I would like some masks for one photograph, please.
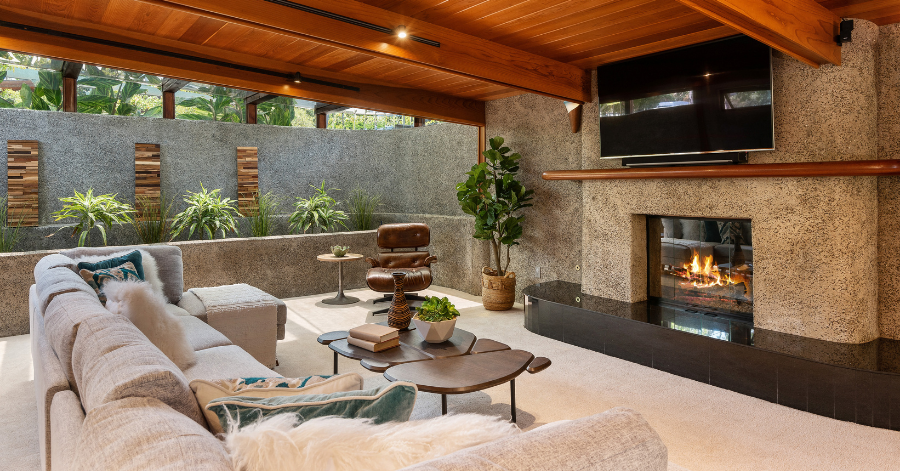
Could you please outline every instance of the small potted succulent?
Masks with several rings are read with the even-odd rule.
[[[349,246],[344,246],[336,245],[331,247],[332,254],[336,257],[343,257],[346,255],[350,248]]]
[[[447,297],[442,298],[426,296],[423,304],[417,310],[417,314],[412,318],[417,330],[426,342],[433,343],[439,343],[447,341],[453,334],[455,327],[456,319],[460,314],[453,304],[449,301]]]

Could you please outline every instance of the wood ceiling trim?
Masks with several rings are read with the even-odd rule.
[[[713,24],[710,28],[690,33],[614,50],[583,59],[572,63],[575,65],[587,68],[593,68],[605,64],[664,51],[692,45],[736,35],[737,31],[728,26]]]
[[[900,22],[900,1],[894,0],[828,0],[819,2],[822,6],[829,9],[835,14],[844,18],[856,18],[863,19],[874,22],[880,26]]]
[[[440,48],[407,40],[402,40],[391,35],[348,24],[261,0],[139,0],[156,4],[178,5],[195,14],[224,16],[233,21],[248,23],[252,26],[272,28],[343,48],[422,66],[450,73],[571,101],[582,102],[590,99],[588,75],[582,69],[550,59],[472,36],[447,28],[422,22],[409,17],[354,1],[303,0],[304,5],[389,27],[405,25],[410,34],[441,42]]]
[[[422,117],[478,126],[484,125],[484,106],[483,102],[418,89],[397,87],[349,80],[342,74],[306,68],[226,51],[219,51],[221,55],[198,52],[203,46],[193,46],[193,50],[166,46],[161,43],[170,41],[158,38],[148,41],[138,41],[139,33],[112,31],[107,27],[79,24],[74,21],[0,7],[0,18],[6,21],[152,48],[213,59],[286,73],[284,77],[275,76],[127,49],[0,26],[0,49],[33,54],[76,62],[85,63],[240,89],[412,116]],[[357,86],[360,92],[310,83],[295,84],[287,80],[287,73],[298,71],[309,77]]]
[[[827,63],[840,65],[841,60],[840,48],[834,40],[839,28],[840,18],[829,10],[812,0],[676,0],[681,3],[705,14],[710,17],[814,67]]]

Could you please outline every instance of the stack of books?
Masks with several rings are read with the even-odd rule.
[[[349,330],[349,336],[347,340],[349,344],[374,352],[379,352],[399,346],[399,334],[398,329],[376,324],[366,324]]]

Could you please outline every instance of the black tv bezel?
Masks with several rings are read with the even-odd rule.
[[[769,47],[768,61],[769,63],[769,81],[772,92],[772,98],[770,107],[772,128],[772,147],[768,148],[736,149],[725,149],[706,151],[648,154],[640,154],[609,156],[602,156],[602,131],[600,134],[600,158],[605,160],[644,157],[682,156],[695,155],[703,155],[729,153],[745,153],[750,152],[775,151],[775,114],[774,77],[773,73],[772,48]],[[741,34],[715,40],[668,50],[656,53],[615,62],[617,64],[632,62],[645,59],[704,46],[715,43],[733,40],[740,38],[749,38],[745,35]],[[599,131],[601,117],[598,116],[597,126]],[[599,75],[599,69],[604,66],[602,65],[595,69]],[[598,106],[601,104],[598,99]]]

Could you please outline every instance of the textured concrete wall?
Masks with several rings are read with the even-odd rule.
[[[878,236],[879,280],[879,311],[881,336],[900,340],[900,236],[900,177],[878,177],[879,201],[879,232]],[[877,52],[878,104],[878,159],[900,159],[900,24],[881,26]]]
[[[646,299],[646,244],[643,214],[752,218],[754,237],[754,324],[760,328],[841,342],[865,342],[878,337],[878,284],[859,280],[870,280],[877,271],[877,233],[878,221],[877,180],[873,177],[834,178],[726,179],[611,181],[584,183],[583,289],[591,294],[634,302]],[[857,21],[853,43],[843,46],[843,67],[825,66],[816,70],[776,52],[773,60],[776,151],[752,153],[751,163],[876,159],[877,113],[875,70],[875,46],[879,29],[870,22]]]
[[[558,100],[528,94],[486,102],[487,138],[501,136],[512,150],[521,154],[520,178],[526,188],[535,191],[533,206],[524,210],[524,234],[518,246],[512,248],[510,270],[517,273],[517,300],[523,288],[536,282],[552,280],[581,282],[581,271],[577,270],[582,258],[582,245],[580,232],[582,213],[580,182],[549,182],[540,178],[541,173],[546,170],[581,167],[582,133],[572,133],[564,104]],[[537,266],[541,268],[541,279],[536,278]],[[489,257],[483,263],[488,266]]]
[[[445,123],[433,126],[385,131],[347,131],[236,124],[0,109],[0,143],[13,139],[33,139],[41,142],[40,197],[42,224],[52,223],[50,213],[63,207],[58,198],[92,187],[99,193],[118,193],[123,200],[134,201],[134,143],[157,143],[161,145],[162,189],[168,195],[181,197],[187,191],[198,191],[201,182],[209,189],[220,188],[224,196],[237,198],[236,146],[259,147],[260,187],[263,192],[271,191],[285,198],[284,210],[289,212],[289,204],[295,197],[312,195],[310,184],[319,185],[324,180],[327,186],[342,189],[333,196],[342,201],[355,186],[382,194],[385,212],[462,215],[455,198],[455,183],[474,162],[477,151],[477,131],[474,127]],[[0,155],[5,163],[6,146],[1,145]],[[6,193],[5,178],[0,184],[0,192]]]

